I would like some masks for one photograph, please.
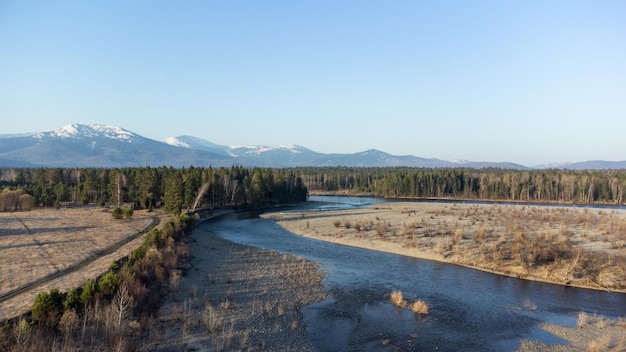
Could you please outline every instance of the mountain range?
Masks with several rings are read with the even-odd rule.
[[[268,167],[330,166],[383,167],[398,166],[440,168],[462,167],[469,168],[487,168],[531,169],[531,167],[513,163],[497,162],[448,161],[434,158],[424,158],[411,155],[396,156],[374,149],[351,154],[319,153],[299,145],[265,146],[244,145],[240,146],[223,146],[192,136],[171,137],[161,141],[150,139],[116,126],[96,124],[87,125],[79,124],[71,124],[52,131],[5,135],[0,135],[0,167],[120,167],[161,166],[186,167],[191,166],[230,166],[234,165]],[[605,161],[587,161],[587,162],[542,166],[538,168],[597,169],[626,169],[626,161],[617,162]]]

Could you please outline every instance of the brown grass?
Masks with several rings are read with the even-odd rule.
[[[64,209],[40,209],[15,213],[0,213],[0,289],[0,294],[22,287],[38,279],[65,268],[90,256],[145,228],[152,221],[145,212],[135,212],[132,219],[115,220],[109,211],[95,207],[80,207]],[[112,262],[126,255],[141,243],[142,238],[138,238],[112,254],[103,257],[85,268],[53,281],[0,304],[0,320],[8,319],[28,311],[37,293],[52,288],[57,288],[64,292],[72,288],[81,286],[87,279],[96,277],[108,270]],[[149,215],[156,215],[155,211]]]
[[[401,291],[393,291],[390,297],[391,303],[397,306],[402,307],[404,304],[404,300],[403,295]]]
[[[425,302],[421,300],[416,300],[410,307],[410,308],[414,313],[418,314],[422,314],[424,315],[429,313],[429,305]]]
[[[400,308],[410,310],[417,314],[425,315],[429,313],[429,306],[425,301],[419,300],[413,302],[403,297],[403,293],[399,290],[394,290],[390,296],[390,300],[392,304]]]
[[[626,291],[626,220],[626,211],[550,206],[504,205],[492,204],[486,205],[400,202],[366,208],[324,212],[322,217],[319,212],[304,213],[296,219],[290,215],[268,214],[263,216],[274,219],[289,231],[310,237],[406,255],[455,263],[510,276],[612,291]],[[333,224],[344,224],[340,234],[333,230]],[[365,219],[378,219],[376,224]]]

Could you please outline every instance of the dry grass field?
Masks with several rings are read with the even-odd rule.
[[[107,209],[95,207],[81,207],[64,209],[40,209],[24,212],[0,213],[0,295],[4,295],[14,290],[19,289],[90,258],[95,259],[81,269],[29,289],[18,296],[0,302],[0,321],[16,316],[29,310],[36,294],[41,291],[57,288],[63,292],[82,285],[88,278],[95,278],[108,269],[112,262],[126,255],[141,244],[142,236],[120,247],[113,253],[107,253],[107,249],[135,234],[144,230],[152,224],[155,213],[138,212],[130,219],[115,220]]]
[[[268,213],[263,217],[272,218],[289,231],[309,237],[350,245],[463,265],[510,276],[589,288],[625,292],[626,285],[626,212],[622,210],[548,206],[481,204],[461,204],[426,202],[382,203],[372,207],[333,211]]]

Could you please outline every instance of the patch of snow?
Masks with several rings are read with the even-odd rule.
[[[65,138],[105,138],[123,141],[131,143],[136,140],[137,135],[131,132],[116,126],[96,124],[87,125],[77,124],[72,124],[65,126],[51,132],[48,135],[52,137]]]
[[[280,151],[285,151],[290,152],[294,154],[299,154],[304,153],[300,150],[298,150],[299,146],[291,144],[286,145],[273,146],[257,145],[233,145],[229,147],[231,150],[238,149],[250,149],[245,153],[250,154],[259,155],[264,153]]]
[[[164,138],[164,142],[170,145],[179,147],[190,148],[191,146],[187,143],[183,141],[176,137],[169,137],[165,139]]]
[[[88,126],[96,132],[95,136],[100,135],[104,136],[111,139],[125,140],[130,142],[136,135],[133,133],[116,126],[94,124]]]
[[[242,148],[249,149],[254,149],[258,147],[259,146],[247,145],[232,145],[228,147],[231,149],[244,149]]]
[[[74,137],[79,134],[78,128],[78,124],[72,124],[70,125],[64,126],[58,129],[51,132],[50,136],[56,137],[67,138]]]

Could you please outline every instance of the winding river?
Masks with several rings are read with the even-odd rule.
[[[319,262],[327,273],[326,287],[332,298],[303,308],[307,332],[320,351],[351,351],[378,350],[386,346],[390,350],[487,351],[515,350],[522,339],[534,339],[549,343],[562,343],[566,342],[540,329],[539,325],[545,322],[575,325],[577,314],[582,311],[614,318],[626,315],[626,295],[574,288],[504,277],[464,267],[340,245],[305,238],[286,231],[272,221],[241,213],[229,215],[205,224],[213,232],[226,239],[239,243],[288,253]],[[408,311],[398,309],[389,303],[389,294],[394,290],[401,290],[406,298],[426,300],[430,306],[430,315],[419,317]],[[325,203],[308,204],[318,211],[330,208],[364,206],[380,201],[373,198],[317,199],[344,203],[329,205]],[[530,304],[536,309],[522,309]]]

